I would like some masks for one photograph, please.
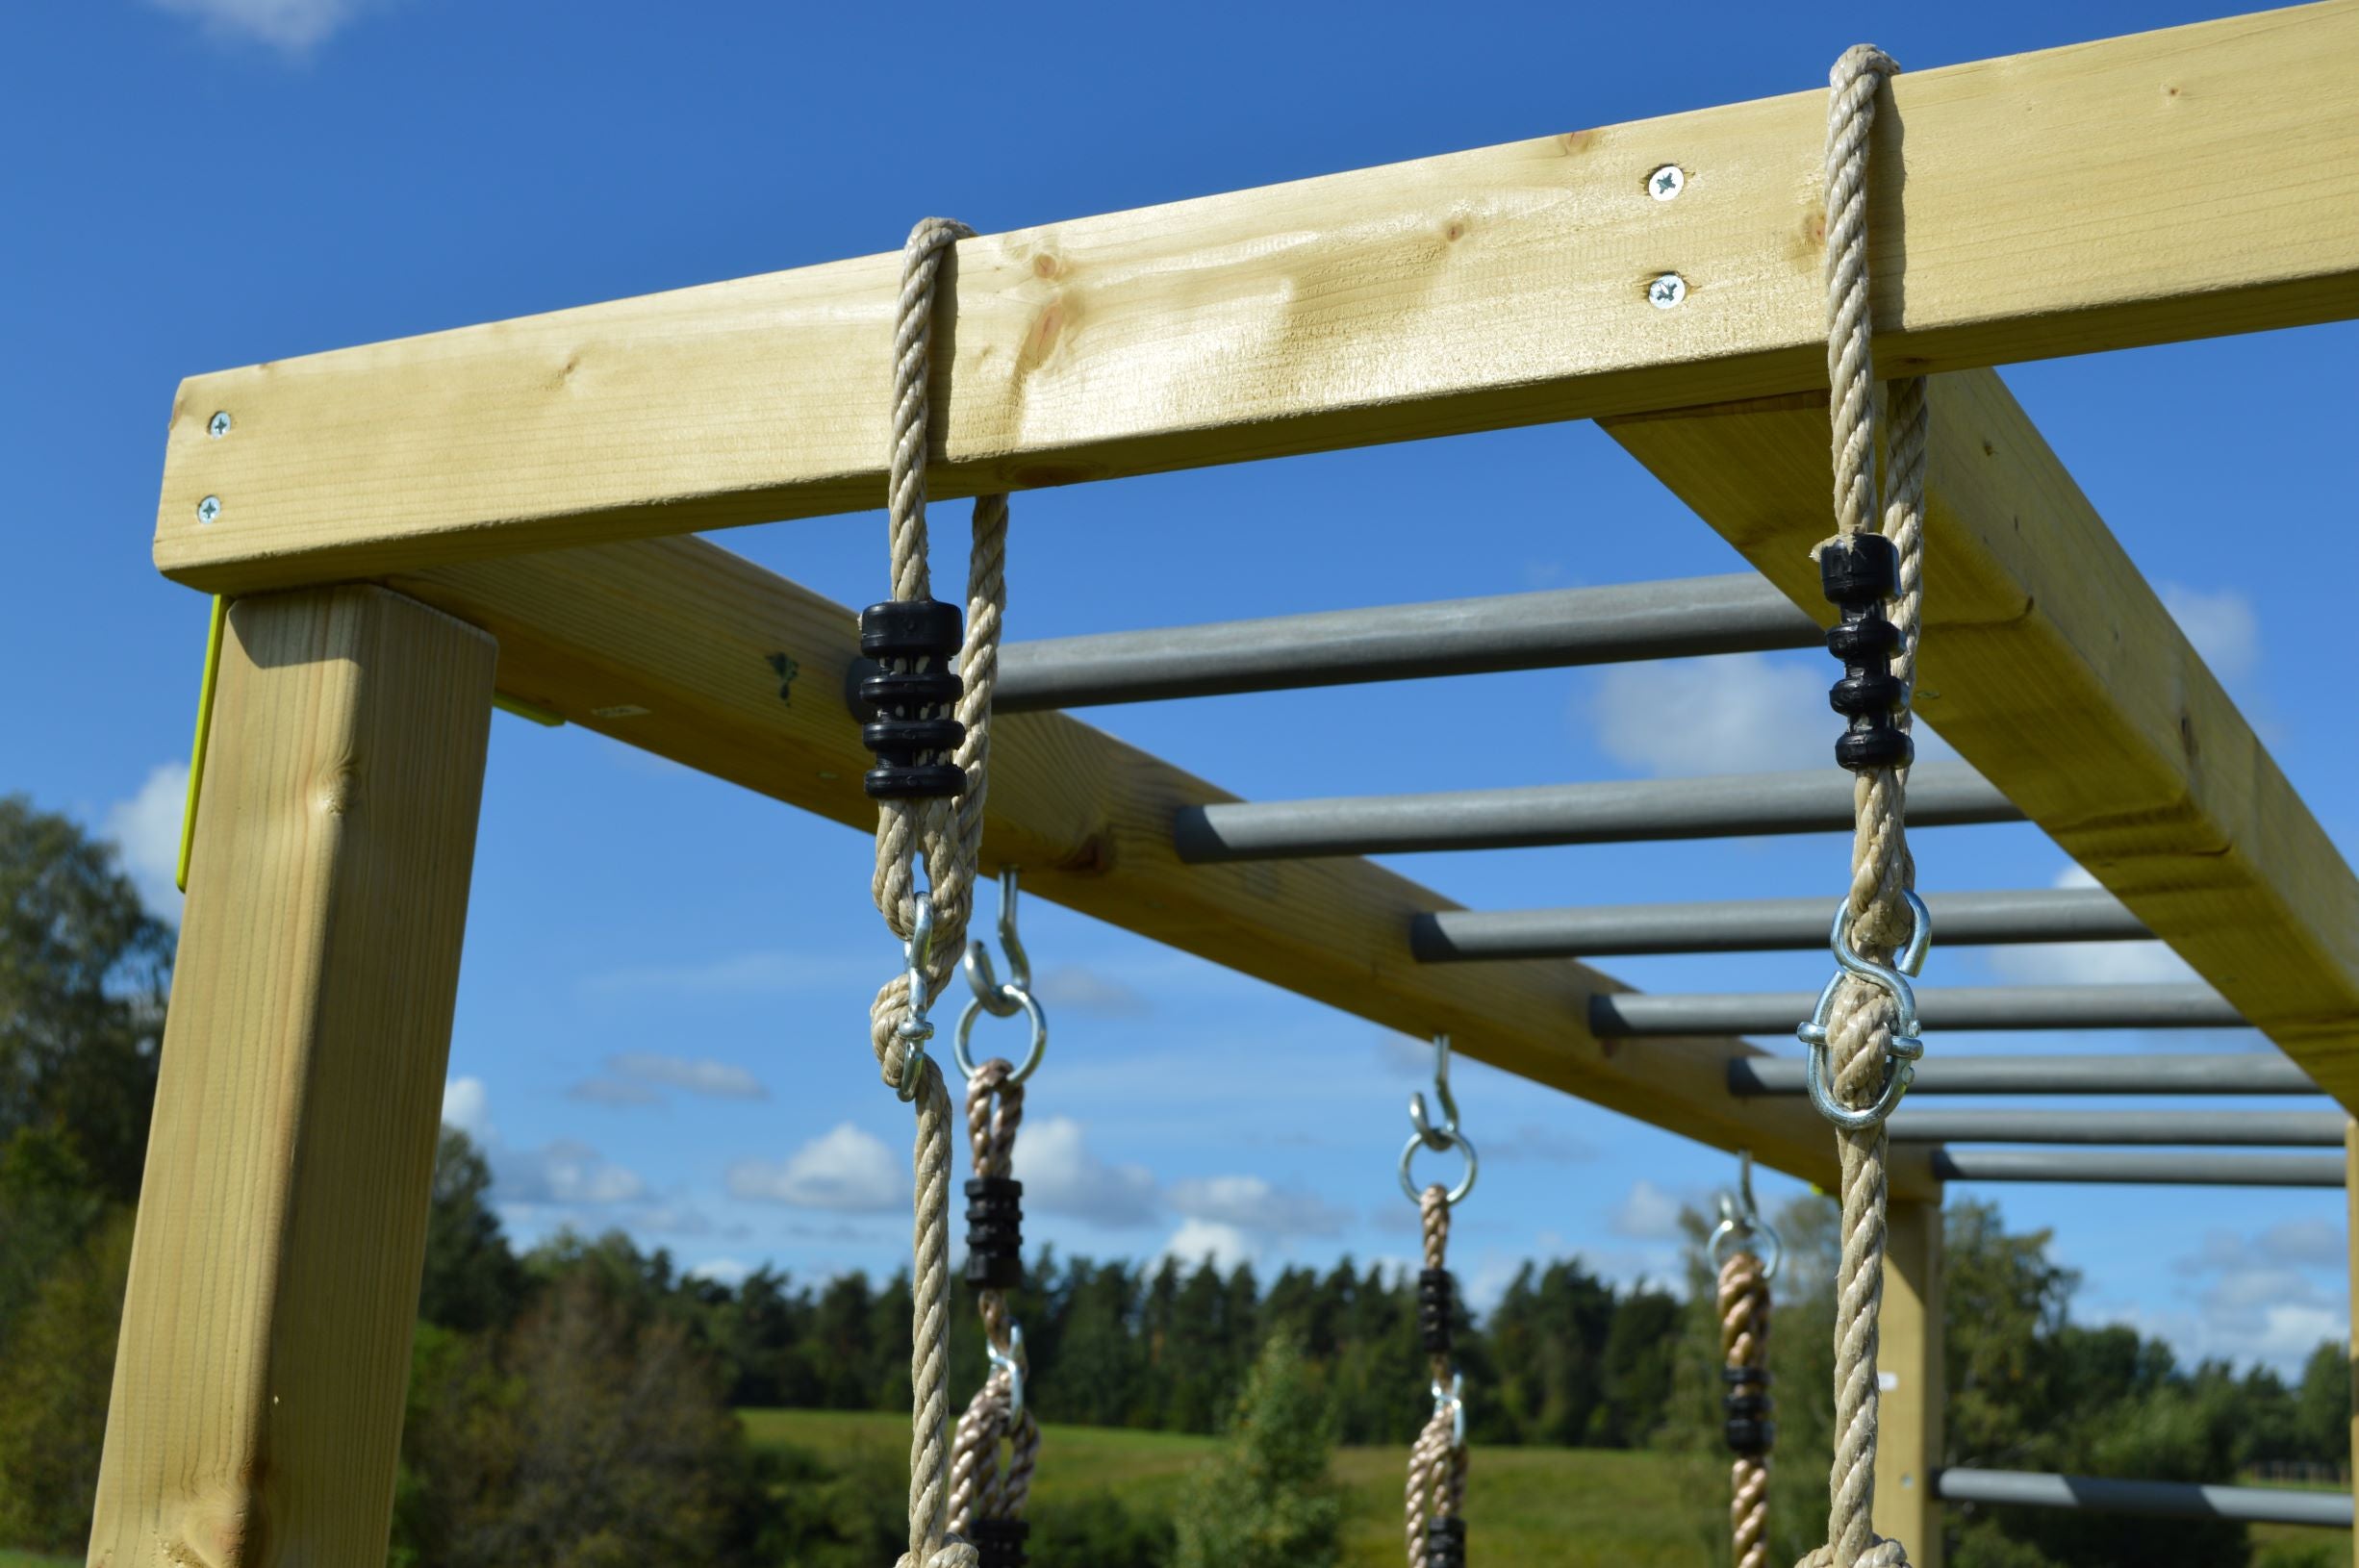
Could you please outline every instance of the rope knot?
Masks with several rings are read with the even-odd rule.
[[[1839,1564],[1835,1548],[1826,1546],[1816,1548],[1800,1560],[1796,1568],[1909,1568],[1909,1560],[1904,1547],[1899,1542],[1870,1535],[1868,1546],[1846,1565]]]

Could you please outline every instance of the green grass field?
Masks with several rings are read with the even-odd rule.
[[[1649,1452],[1493,1448],[1476,1453],[1467,1508],[1471,1532],[1484,1561],[1586,1568],[1692,1568],[1725,1559],[1713,1551],[1723,1516],[1722,1474],[1717,1465]],[[1053,1425],[1044,1429],[1044,1458],[1033,1495],[1048,1502],[1108,1489],[1141,1511],[1168,1510],[1180,1500],[1188,1471],[1213,1449],[1212,1438]],[[1334,1470],[1346,1492],[1346,1568],[1394,1568],[1402,1559],[1403,1450],[1348,1448],[1337,1452]],[[906,1455],[907,1419],[890,1414],[748,1409],[741,1414],[756,1444],[792,1445],[825,1456],[866,1448]],[[2252,1530],[2258,1568],[2265,1568],[2277,1550],[2324,1547],[2335,1563],[2351,1558],[2347,1532],[2263,1525]]]
[[[0,1548],[0,1568],[82,1568],[83,1557],[49,1556]]]
[[[1692,1568],[1708,1560],[1709,1533],[1720,1517],[1720,1499],[1701,1488],[1718,1484],[1716,1469],[1689,1472],[1676,1459],[1656,1454],[1496,1448],[1477,1454],[1467,1514],[1485,1560],[1583,1568]],[[1212,1438],[1051,1425],[1044,1431],[1044,1459],[1033,1496],[1047,1503],[1108,1489],[1141,1511],[1167,1511],[1179,1502],[1187,1473],[1214,1448]],[[1405,1450],[1340,1449],[1334,1467],[1346,1494],[1346,1562],[1350,1568],[1394,1568],[1402,1559],[1402,1497]],[[741,1412],[753,1442],[794,1446],[824,1455],[871,1446],[906,1454],[907,1419],[888,1414],[751,1410]]]

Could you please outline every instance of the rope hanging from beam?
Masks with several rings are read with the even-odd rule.
[[[1831,72],[1826,164],[1827,318],[1837,535],[1817,548],[1824,587],[1843,614],[1827,642],[1847,668],[1830,699],[1850,724],[1837,746],[1838,760],[1854,773],[1855,828],[1850,887],[1835,920],[1833,944],[1842,967],[1801,1034],[1812,1050],[1814,1098],[1838,1127],[1841,1210],[1835,1341],[1836,1427],[1827,1543],[1805,1556],[1802,1568],[1908,1568],[1905,1547],[1871,1530],[1878,1414],[1877,1351],[1888,1221],[1886,1117],[1904,1092],[1919,1050],[1910,983],[1931,934],[1905,838],[1905,773],[1913,755],[1910,705],[1921,616],[1921,561],[1927,407],[1921,376],[1878,389],[1873,378],[1866,210],[1869,140],[1879,98],[1897,64],[1870,45],[1845,51]],[[1881,488],[1877,471],[1879,425],[1886,427]]]
[[[924,1051],[933,1027],[926,1014],[960,959],[973,900],[986,788],[990,716],[1004,599],[1005,496],[982,495],[975,501],[965,637],[957,639],[955,612],[930,599],[926,505],[931,332],[940,269],[955,241],[973,232],[955,222],[928,218],[915,226],[906,243],[894,337],[894,403],[889,471],[891,598],[861,616],[863,650],[880,659],[882,672],[861,683],[865,740],[879,757],[866,786],[879,803],[873,893],[890,929],[904,941],[907,967],[880,990],[871,1009],[872,1042],[884,1080],[916,1108],[913,1256],[912,1435],[907,1550],[899,1568],[979,1568],[976,1547],[949,1534],[948,1364],[950,1103],[939,1067]],[[946,680],[945,656],[956,648],[958,674]],[[913,859],[924,861],[926,888],[919,889]]]

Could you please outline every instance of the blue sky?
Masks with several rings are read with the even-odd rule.
[[[405,0],[95,0],[13,15],[0,406],[13,582],[0,639],[13,677],[0,783],[113,834],[164,909],[206,607],[152,571],[147,548],[173,386],[197,371],[884,249],[927,213],[995,230],[1812,87],[1842,46],[1866,36],[1925,67],[2219,14],[2225,6],[1461,6],[1447,24],[1361,6],[958,9],[927,12],[914,55],[940,75],[909,81],[910,36],[862,8]],[[867,901],[867,839],[599,739],[496,720],[452,1062],[451,1109],[495,1150],[504,1210],[520,1234],[616,1224],[720,1274],[770,1259],[804,1278],[893,1264],[905,1245],[906,1112],[877,1086],[865,1040],[865,1001],[896,959]],[[1410,1255],[1414,1226],[1391,1176],[1424,1047],[1035,900],[1024,923],[1056,1027],[1022,1151],[1037,1238],[1095,1255],[1212,1252],[1270,1263]],[[1010,634],[1019,637],[1738,569],[1737,556],[1591,426],[1565,425],[1027,494],[1015,499]],[[2358,565],[2348,370],[2359,331],[2341,326],[2011,368],[2007,377],[2346,851],[2359,841],[2344,583]],[[1102,710],[1094,721],[1252,797],[1822,765],[1825,659],[1800,654]],[[2059,1255],[2087,1274],[2081,1315],[2135,1321],[2193,1353],[2291,1360],[2347,1324],[2340,1194],[1990,1188],[2015,1225],[2055,1227]],[[1487,1161],[1454,1254],[1481,1301],[1524,1258],[1577,1252],[1618,1279],[1673,1275],[1675,1214],[1732,1176],[1728,1157],[1465,1063],[1459,1097]],[[1835,892],[1846,862],[1840,838],[1416,857],[1402,866],[1476,908]],[[724,543],[850,604],[879,596],[884,538],[873,515],[736,531]],[[2071,874],[2060,851],[2026,826],[1926,831],[1917,855],[1929,890],[2046,885]],[[2169,975],[2168,954],[2135,948],[1936,951],[1936,983]],[[1649,988],[1809,989],[1825,959],[1794,954],[1611,963]],[[2187,1049],[2251,1040],[2249,1036],[1936,1039],[1933,1049]],[[954,578],[965,507],[937,514],[937,563]],[[1669,744],[1650,717],[1687,716]]]

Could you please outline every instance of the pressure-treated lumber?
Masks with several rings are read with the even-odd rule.
[[[379,588],[352,587],[240,600],[229,614],[89,1555],[114,1568],[384,1562],[487,738],[495,650],[483,632]]]
[[[1904,1543],[1914,1568],[1940,1568],[1943,1558],[1940,1500],[1933,1481],[1942,1457],[1945,1417],[1942,1276],[1943,1222],[1940,1201],[1894,1201],[1890,1207],[1878,1357],[1881,1385],[1873,1526],[1879,1535]]]
[[[1823,389],[1822,86],[1798,79],[1786,96],[978,239],[961,244],[936,347],[934,495],[1037,486],[1540,421]],[[872,257],[197,377],[176,398],[155,551],[166,574],[216,591],[343,578],[426,563],[866,508],[884,494],[889,333],[899,257]],[[1944,369],[2332,319],[2359,313],[2359,5],[2336,2],[1898,76],[1877,125],[1870,197],[1878,356],[1887,370]],[[1674,310],[1649,304],[1649,282],[1675,271],[1688,288]],[[1676,200],[1652,200],[1648,176],[1674,163],[1687,177]]]
[[[2359,880],[2072,479],[1994,372],[1970,371],[1932,381],[1924,618],[1917,710],[1982,773],[2346,1108],[2359,1104]],[[1611,422],[1610,432],[1798,603],[1829,617],[1809,550],[1829,532],[1829,440],[1824,399],[1804,398]],[[1941,976],[1938,927],[1929,984]]]
[[[1221,867],[1187,867],[1175,855],[1169,823],[1180,808],[1227,798],[1215,788],[1063,714],[1007,714],[996,720],[983,855],[987,866],[1021,865],[1026,890],[1412,1035],[1447,1030],[1465,1053],[1727,1150],[1749,1146],[1766,1163],[1825,1184],[1835,1180],[1832,1138],[1807,1103],[1741,1101],[1726,1086],[1726,1061],[1753,1049],[1726,1038],[1640,1050],[1607,1045],[1585,1029],[1588,999],[1616,983],[1572,961],[1528,964],[1504,976],[1415,962],[1407,946],[1411,917],[1454,906],[1437,894],[1362,860],[1337,859]],[[857,650],[852,613],[704,541],[667,539],[444,567],[398,580],[409,591],[495,633],[501,645],[500,688],[593,729],[863,830],[873,830],[875,807],[860,791],[868,757],[843,697],[843,675]],[[1921,1189],[1922,1155],[1895,1164],[1897,1186]],[[890,974],[897,951],[877,925],[877,965]],[[865,902],[864,887],[839,890],[849,902]]]

